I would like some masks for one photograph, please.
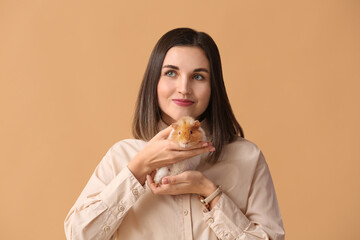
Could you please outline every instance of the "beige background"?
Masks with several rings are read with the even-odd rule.
[[[360,98],[360,0],[252,1],[132,1],[50,1],[40,0],[24,1],[0,0],[0,132],[1,158],[0,239],[64,239],[63,226],[64,218],[105,152],[117,141],[131,137],[130,129],[136,96],[151,50],[159,37],[171,28],[187,26],[207,32],[215,39],[221,52],[226,86],[236,116],[245,130],[246,137],[258,144],[265,154],[273,176],[288,239],[360,239],[360,176],[360,112],[359,108]]]

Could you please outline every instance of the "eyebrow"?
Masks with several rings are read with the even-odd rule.
[[[203,68],[198,68],[193,71],[195,72],[201,72],[201,71],[209,73],[209,71],[207,69]]]
[[[164,65],[163,68],[169,68],[177,70],[179,70],[179,67],[172,65]]]
[[[195,68],[193,72],[203,72],[201,71],[205,72],[209,73],[210,72],[206,69],[204,68],[197,68],[196,70]],[[169,68],[177,70],[179,70],[179,67],[172,65],[164,65],[163,68]]]

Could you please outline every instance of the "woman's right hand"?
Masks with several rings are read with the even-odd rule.
[[[190,148],[181,148],[175,143],[171,140],[167,139],[173,127],[170,126],[165,129],[161,131],[150,140],[143,150],[138,153],[129,163],[128,168],[142,185],[145,184],[146,176],[158,168],[170,165],[174,163],[207,152],[211,152],[216,150],[211,144],[211,142],[201,142]]]

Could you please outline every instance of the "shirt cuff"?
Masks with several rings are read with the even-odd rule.
[[[234,239],[242,234],[250,225],[250,221],[226,194],[223,192],[220,197],[218,201],[211,211],[208,211],[204,206],[203,213],[203,219],[212,230],[214,231],[218,238],[223,239]]]
[[[109,208],[111,213],[119,218],[120,218],[126,213],[128,209],[132,207],[137,200],[146,192],[146,188],[140,184],[136,178],[126,166],[110,183],[100,194],[100,198],[103,202]]]

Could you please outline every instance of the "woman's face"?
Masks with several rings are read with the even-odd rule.
[[[158,84],[157,89],[159,106],[162,112],[162,118],[167,124],[171,124],[184,116],[191,116],[194,118],[198,118],[207,108],[210,98],[211,93],[210,82],[210,64],[205,54],[201,48],[189,46],[177,46],[170,49],[165,56],[162,67],[161,74]]]

